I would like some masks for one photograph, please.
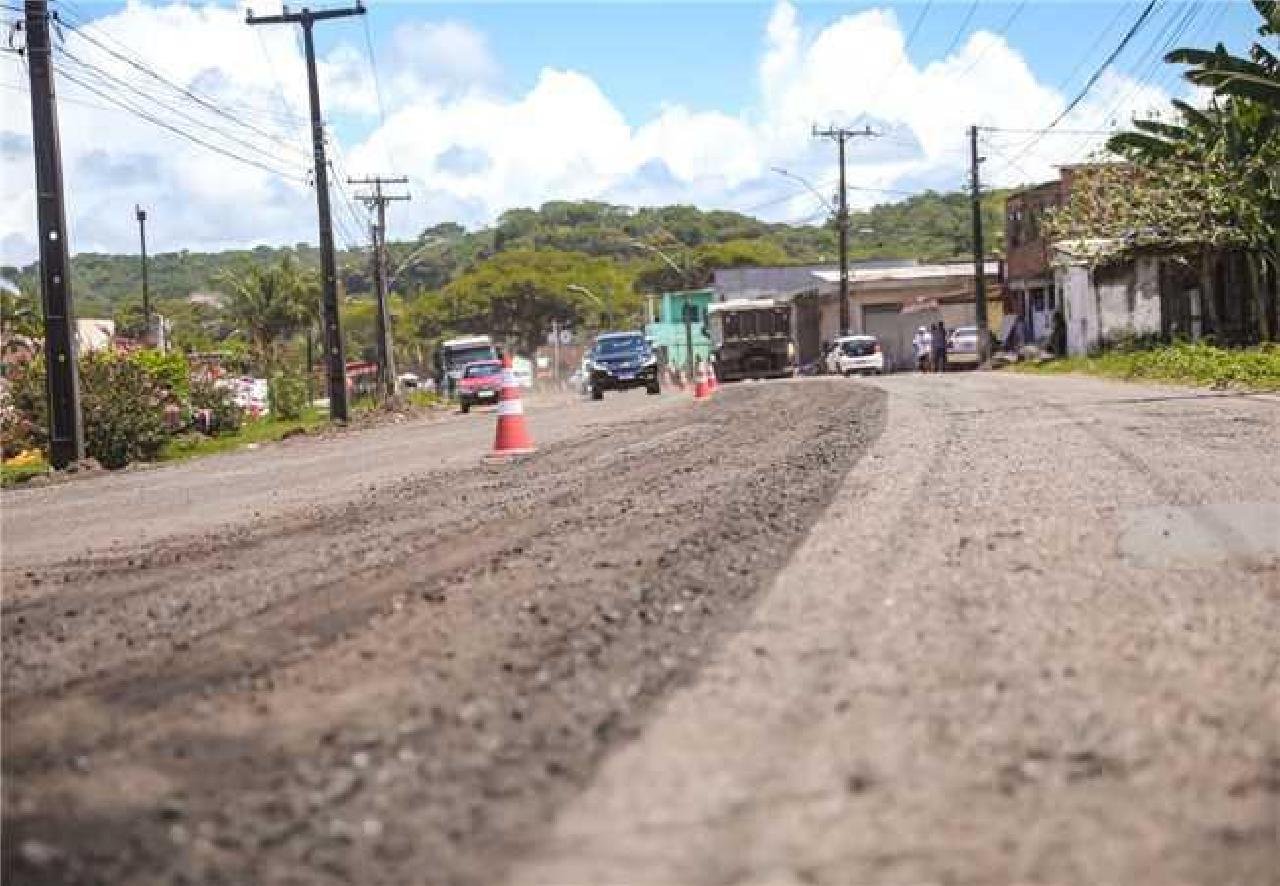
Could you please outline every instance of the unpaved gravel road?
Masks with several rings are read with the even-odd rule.
[[[607,758],[590,787],[562,811],[549,839],[509,877],[512,886],[768,884],[1056,884],[1150,886],[1280,883],[1280,398],[1124,385],[1093,380],[977,374],[891,377],[873,383],[890,396],[885,433],[849,474],[826,513],[739,631],[718,649],[695,683],[674,693],[639,738]]]
[[[3,874],[5,883],[490,884],[538,845],[557,808],[585,787],[604,752],[638,733],[656,699],[694,676],[699,665],[739,624],[819,516],[850,467],[882,428],[885,394],[839,380],[735,387],[706,404],[638,394],[530,411],[542,452],[520,465],[481,465],[493,423],[478,417],[372,431],[151,471],[4,495],[3,714]]]

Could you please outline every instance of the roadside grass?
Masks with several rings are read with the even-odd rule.
[[[1241,349],[1227,349],[1205,344],[1178,343],[1147,349],[1128,349],[1105,352],[1096,356],[1057,358],[1039,363],[1019,363],[1011,367],[1014,371],[1044,374],[1081,373],[1117,379],[1169,382],[1194,386],[1261,391],[1280,391],[1280,346],[1273,344]]]
[[[157,460],[161,462],[175,461],[236,450],[252,444],[278,441],[291,432],[308,431],[328,423],[328,416],[326,411],[309,406],[300,418],[295,420],[278,420],[271,417],[246,421],[237,433],[208,437],[197,435],[177,437],[165,444]]]
[[[42,457],[37,460],[18,462],[12,460],[4,462],[0,467],[0,487],[8,487],[24,483],[33,478],[49,472],[50,468],[47,462]]]

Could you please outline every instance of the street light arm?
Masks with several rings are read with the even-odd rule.
[[[779,167],[771,167],[771,171],[788,178],[795,180],[812,193],[822,204],[827,211],[833,214],[837,214],[837,210],[823,194],[806,179],[786,169]]]
[[[665,252],[657,247],[639,240],[630,240],[629,243],[636,247],[653,253],[657,255],[678,274],[684,279],[688,276],[687,270],[683,269]]]
[[[401,262],[389,278],[386,285],[389,291],[400,273],[404,270],[414,261],[427,249],[448,241],[438,238],[423,243]]]

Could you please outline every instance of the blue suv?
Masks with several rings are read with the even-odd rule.
[[[652,396],[660,393],[657,359],[650,345],[640,333],[632,332],[602,334],[598,336],[588,357],[589,367],[589,389],[593,400],[603,399],[604,392],[643,387]]]

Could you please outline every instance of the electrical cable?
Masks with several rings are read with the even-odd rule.
[[[73,62],[86,72],[86,77],[90,73],[95,74],[98,78],[109,81],[147,101],[152,103],[195,126],[209,130],[227,141],[234,143],[252,152],[269,154],[260,143],[202,119],[183,109],[143,89],[139,86],[92,63],[85,61],[78,56],[64,48],[58,50],[60,56]],[[272,157],[285,163],[299,162],[288,158]]]
[[[965,34],[965,30],[971,21],[979,5],[979,0],[973,0],[966,14],[947,48],[939,57],[944,59],[951,54]]]
[[[1052,130],[1076,108],[1096,84],[1102,75],[1116,60],[1149,20],[1152,13],[1163,0],[1150,0],[1118,43],[1088,79],[1085,84],[1063,110],[1044,129],[1045,134]],[[1043,134],[1032,139],[1009,161],[1016,162],[1028,153],[1044,136]]]
[[[275,168],[264,163],[212,144],[175,126],[157,118],[119,97],[103,91],[83,81],[55,64],[55,70],[68,80],[100,98],[117,105],[132,114],[208,150],[237,161],[257,168],[282,178],[306,184],[306,178]]]
[[[124,51],[115,50],[89,32],[94,24],[82,20],[77,23],[73,14],[72,30],[75,34],[109,55],[137,70],[209,111],[249,130],[292,151],[307,154],[297,146],[281,140],[278,136],[244,120],[194,91],[175,82],[157,71],[137,56],[130,56],[131,50],[118,40],[103,34]],[[64,47],[63,52],[70,54]]]

